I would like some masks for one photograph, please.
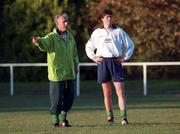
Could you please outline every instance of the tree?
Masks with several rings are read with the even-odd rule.
[[[180,41],[180,34],[178,28],[180,25],[178,10],[179,4],[180,4],[178,0],[170,1],[172,0],[150,0],[146,1],[142,0],[100,0],[96,1],[91,1],[86,3],[86,14],[84,18],[89,36],[93,30],[93,28],[97,26],[101,19],[97,20],[99,15],[103,9],[108,7],[112,9],[113,13],[114,22],[124,29],[132,38],[135,43],[135,51],[131,61],[149,62],[160,61],[179,61],[180,57],[179,52],[180,54],[180,46],[178,42]],[[167,74],[168,70],[169,69],[161,68],[158,70],[163,74]],[[151,70],[150,75],[154,76],[158,74],[156,70]],[[133,72],[132,70],[128,69],[128,72]],[[142,71],[138,71],[138,73]]]
[[[64,12],[69,13],[69,30],[74,34],[81,62],[85,62],[90,61],[85,54],[85,45],[92,31],[97,27],[100,20],[98,17],[104,7],[110,7],[113,11],[114,22],[125,30],[135,42],[135,52],[131,60],[132,61],[179,61],[180,57],[179,52],[180,54],[180,35],[179,31],[180,23],[178,10],[179,4],[180,6],[179,0],[150,0],[146,1],[142,0],[95,0],[91,1],[83,0],[52,0],[54,1],[46,0],[8,0],[4,1],[0,1],[0,25],[1,31],[0,38],[1,42],[0,47],[0,63],[29,62],[46,62],[46,53],[42,53],[36,48],[32,46],[30,37],[33,35],[43,36],[52,31],[55,26],[54,21],[54,17],[57,13]],[[41,79],[45,78],[45,73],[42,73],[42,69],[29,69],[28,71],[24,70],[19,70],[19,72],[23,71],[18,78],[21,79]],[[40,73],[39,77],[35,76],[29,77],[27,73],[29,70],[35,74]],[[167,76],[168,69],[160,68],[158,71]],[[128,67],[127,72],[132,74],[136,72],[139,77],[141,70],[134,72]],[[153,76],[157,75],[157,70],[154,69],[149,73]],[[91,74],[94,75],[94,70],[91,70]],[[180,70],[177,66],[175,70]],[[178,77],[178,74],[174,75]]]

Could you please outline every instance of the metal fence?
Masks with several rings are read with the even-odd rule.
[[[180,65],[180,62],[128,62],[121,64],[124,66],[142,66],[143,70],[143,83],[142,81],[143,87],[143,95],[146,96],[148,92],[147,91],[147,72],[148,66],[175,66]],[[39,67],[43,66],[41,67],[47,66],[47,63],[12,63],[8,64],[6,63],[2,63],[4,64],[0,64],[0,67],[9,67],[10,69],[10,95],[13,96],[14,94],[14,68],[17,67]],[[82,66],[97,66],[97,64],[95,63],[79,63],[78,68],[79,71],[78,72],[76,82],[76,95],[79,96],[80,96],[80,70]]]

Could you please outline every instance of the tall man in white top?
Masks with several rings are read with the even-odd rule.
[[[106,9],[102,12],[101,16],[101,20],[103,24],[103,26],[99,28],[96,29],[92,34],[86,45],[86,48],[85,48],[87,56],[92,60],[97,63],[98,83],[100,83],[102,86],[104,97],[104,102],[106,110],[107,116],[107,121],[109,125],[112,125],[114,121],[113,111],[112,108],[112,86],[114,85],[118,98],[118,102],[120,110],[120,116],[122,121],[121,124],[123,125],[127,125],[128,123],[127,115],[126,104],[124,89],[124,76],[122,67],[122,63],[128,60],[132,56],[134,49],[134,43],[126,33],[125,31],[124,31],[119,27],[112,23],[112,12],[110,9]]]

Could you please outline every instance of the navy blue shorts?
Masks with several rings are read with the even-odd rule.
[[[103,58],[102,62],[100,64],[99,63],[97,67],[98,79],[98,83],[105,83],[109,81],[116,82],[124,82],[124,76],[122,66],[121,64],[117,63],[116,58]]]

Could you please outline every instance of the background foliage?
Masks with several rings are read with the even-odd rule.
[[[86,0],[52,0],[54,1],[46,0],[5,0],[0,2],[0,26],[1,30],[0,39],[1,40],[0,47],[0,63],[46,62],[46,53],[42,53],[38,49],[31,45],[30,37],[33,35],[43,36],[51,31],[55,27],[54,22],[54,16],[58,13],[63,12],[67,12],[70,18],[69,29],[74,35],[76,40],[80,59],[81,62],[87,62],[91,61],[87,57],[84,50],[85,44],[93,30],[99,25],[100,21],[98,17],[104,7],[105,8],[110,7],[113,11],[114,22],[124,29],[134,41],[135,45],[135,51],[131,61],[136,62],[166,61],[179,61],[180,57],[180,34],[179,30],[180,26],[180,14],[179,10],[180,4],[180,0],[150,0],[146,1],[142,0],[94,0],[90,1]],[[18,79],[23,80],[44,79],[46,74],[42,68],[33,69],[17,69]],[[169,74],[169,67],[163,67],[159,68],[154,68],[150,69],[150,77],[170,77],[176,78],[179,77],[179,67],[174,67],[172,72]],[[136,72],[131,68],[127,68],[126,71],[129,75],[133,74],[137,77],[141,75],[142,69],[138,67]],[[5,80],[7,75],[5,71],[1,71],[0,74]],[[37,76],[32,76],[32,72],[41,74]],[[86,71],[91,71],[92,76],[95,69],[91,70],[87,69]],[[159,76],[158,73],[162,74]]]

